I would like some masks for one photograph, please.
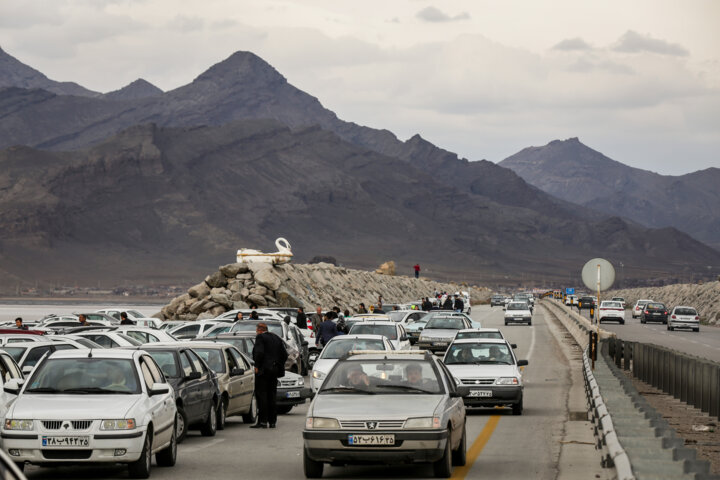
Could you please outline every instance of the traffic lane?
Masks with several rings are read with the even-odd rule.
[[[704,325],[700,325],[700,332],[693,332],[689,330],[677,330],[671,331],[667,330],[667,325],[658,323],[651,323],[641,324],[639,318],[633,319],[628,309],[624,325],[613,322],[601,324],[601,328],[616,334],[620,339],[654,344],[711,360],[720,363],[720,328]],[[589,310],[582,310],[582,314],[585,318],[589,318]]]

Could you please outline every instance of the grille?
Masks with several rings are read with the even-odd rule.
[[[90,458],[93,450],[86,449],[88,450],[65,449],[57,450],[41,450],[44,458],[54,460],[81,460]]]
[[[461,382],[465,385],[490,385],[494,384],[495,379],[482,378],[484,379],[461,379]]]
[[[372,430],[381,429],[397,429],[402,428],[405,422],[404,420],[390,420],[388,421],[340,421],[341,428],[346,429],[365,430],[369,430],[367,423],[376,423],[376,427]]]
[[[55,430],[60,429],[61,425],[62,425],[62,421],[58,420],[43,420],[42,423],[45,428],[51,430]]]
[[[92,423],[92,420],[77,420],[71,422],[74,429],[81,430],[89,429]]]
[[[75,420],[70,422],[73,429],[78,430],[85,430],[89,428],[92,424],[92,420]],[[59,430],[64,422],[65,421],[59,420],[43,420],[42,423],[45,429],[52,430]]]
[[[296,380],[289,380],[279,379],[278,382],[278,386],[281,387],[292,387],[296,386]]]

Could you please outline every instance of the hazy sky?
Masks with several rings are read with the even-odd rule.
[[[583,143],[623,163],[667,174],[680,174],[720,164],[720,1],[634,0],[630,1],[520,0],[296,0],[0,0],[0,47],[55,80],[71,80],[93,90],[112,91],[141,76],[166,91],[181,86],[236,50],[249,50],[264,58],[297,87],[311,94],[345,120],[392,131],[403,140],[417,133],[435,144],[469,159],[499,161],[525,147],[577,136]]]

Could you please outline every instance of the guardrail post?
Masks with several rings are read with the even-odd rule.
[[[687,403],[694,406],[695,405],[696,395],[697,376],[696,366],[697,362],[693,359],[688,359],[688,394]]]
[[[624,351],[624,370],[631,370],[631,361],[633,361],[634,355],[634,349],[635,343],[631,342],[626,342],[627,347]]]
[[[663,351],[662,374],[662,383],[661,390],[666,393],[668,393],[670,389],[670,366],[672,353],[667,351]]]
[[[711,373],[710,384],[710,402],[709,415],[713,417],[717,417],[720,421],[720,366],[714,365]]]
[[[683,356],[681,359],[681,365],[680,380],[681,384],[680,393],[680,400],[687,403],[689,394],[688,390],[689,390],[688,386],[689,384],[688,377],[690,370],[689,366],[690,360],[689,358]]]

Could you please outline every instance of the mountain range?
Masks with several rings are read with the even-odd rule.
[[[71,84],[55,82],[0,50],[0,233],[0,282],[42,281],[113,285],[126,281],[192,281],[210,266],[231,262],[238,247],[269,249],[277,236],[289,237],[298,261],[330,254],[346,265],[367,268],[393,258],[402,273],[418,261],[434,277],[510,283],[525,277],[558,281],[576,277],[585,260],[599,255],[624,264],[627,279],[670,277],[683,268],[720,263],[720,253],[670,227],[655,231],[617,214],[604,214],[553,196],[532,185],[508,168],[485,161],[467,161],[416,136],[402,142],[390,132],[342,121],[315,98],[295,88],[276,70],[251,52],[238,52],[207,70],[189,84],[165,93],[142,79],[106,95]]]

